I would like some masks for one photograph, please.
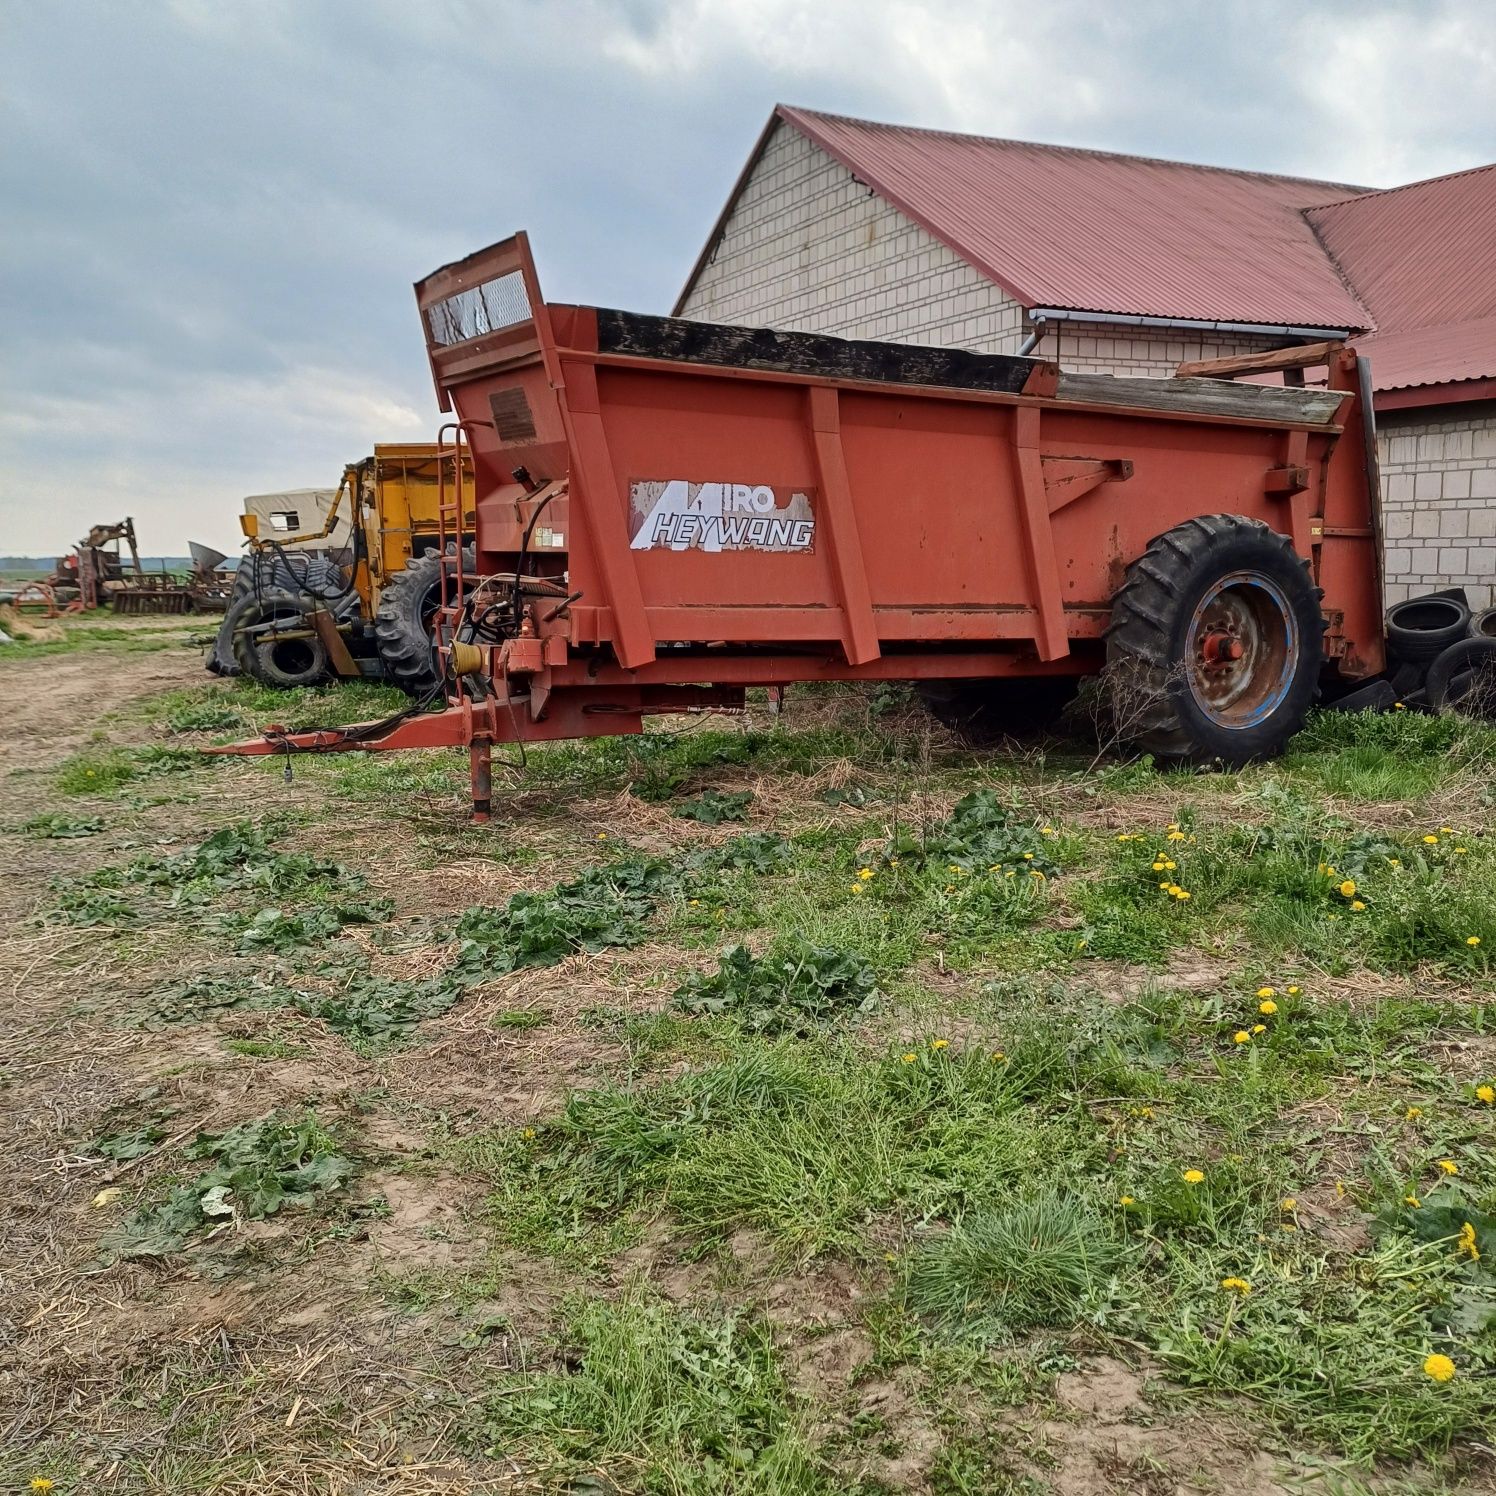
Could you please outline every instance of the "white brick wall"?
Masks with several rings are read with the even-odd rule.
[[[1383,413],[1379,421],[1379,452],[1383,483],[1387,602],[1450,585],[1464,586],[1474,607],[1496,606],[1496,403],[1474,402],[1438,410]]]
[[[1023,309],[977,271],[867,188],[799,132],[779,124],[729,218],[720,241],[682,309],[692,319],[989,351],[1013,351],[1023,338]]]
[[[683,307],[683,315],[695,319],[997,352],[1015,352],[1029,331],[1023,308],[980,273],[881,198],[799,132],[780,122],[730,214],[721,237]],[[1388,414],[1381,420],[1388,602],[1443,586],[1464,585],[1476,607],[1496,604],[1496,404]],[[1165,377],[1182,361],[1261,351],[1274,345],[1269,337],[1222,333],[1185,337],[1175,330],[1070,322],[1049,324],[1035,352],[1073,370]]]
[[[1177,330],[1141,327],[1124,329],[1111,324],[1068,322],[1049,324],[1035,352],[1060,363],[1065,369],[1140,377],[1169,377],[1180,362],[1260,352],[1281,344],[1268,337],[1227,333],[1210,333],[1186,338]]]

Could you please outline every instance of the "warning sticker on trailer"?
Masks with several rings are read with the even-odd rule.
[[[771,552],[813,552],[815,537],[813,490],[727,482],[694,482],[679,480],[634,480],[630,483],[632,548],[639,550],[666,548],[678,551],[692,549],[713,552],[753,550]]]

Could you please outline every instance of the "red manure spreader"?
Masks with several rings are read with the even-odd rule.
[[[1366,362],[1338,343],[1183,367],[1172,380],[1070,373],[1039,359],[724,326],[543,301],[524,234],[435,272],[415,287],[437,393],[456,420],[443,428],[445,601],[432,623],[445,689],[398,718],[357,727],[266,734],[226,751],[268,753],[469,747],[476,814],[488,814],[491,745],[640,731],[645,715],[739,706],[746,689],[820,680],[910,680],[954,714],[980,703],[1021,713],[1102,672],[1120,724],[1140,746],[1163,757],[1238,764],[1280,750],[1323,687],[1339,690],[1384,668],[1374,443]],[[1237,382],[1237,378],[1281,370],[1283,383]],[[471,452],[474,492],[463,493],[464,448]]]

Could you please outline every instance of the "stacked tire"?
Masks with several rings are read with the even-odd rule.
[[[306,612],[313,607],[326,607],[340,620],[356,616],[359,604],[357,593],[347,586],[345,571],[326,557],[308,557],[303,564],[291,564],[279,556],[249,558],[240,566],[226,613],[204,665],[212,673],[227,676],[244,674],[267,685],[283,688],[319,684],[331,675],[325,648],[319,639],[277,639],[277,629],[302,632]]]
[[[1412,696],[1436,712],[1456,710],[1488,718],[1496,718],[1496,607],[1473,614],[1460,589],[1418,597],[1395,605],[1388,612],[1386,626],[1389,655],[1393,663],[1392,680],[1399,694]]]

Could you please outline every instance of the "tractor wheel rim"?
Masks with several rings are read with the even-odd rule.
[[[1298,625],[1282,587],[1261,572],[1247,570],[1230,573],[1216,581],[1196,605],[1185,639],[1184,664],[1191,695],[1203,713],[1217,724],[1234,729],[1249,728],[1266,719],[1280,705],[1292,682],[1299,649]]]

